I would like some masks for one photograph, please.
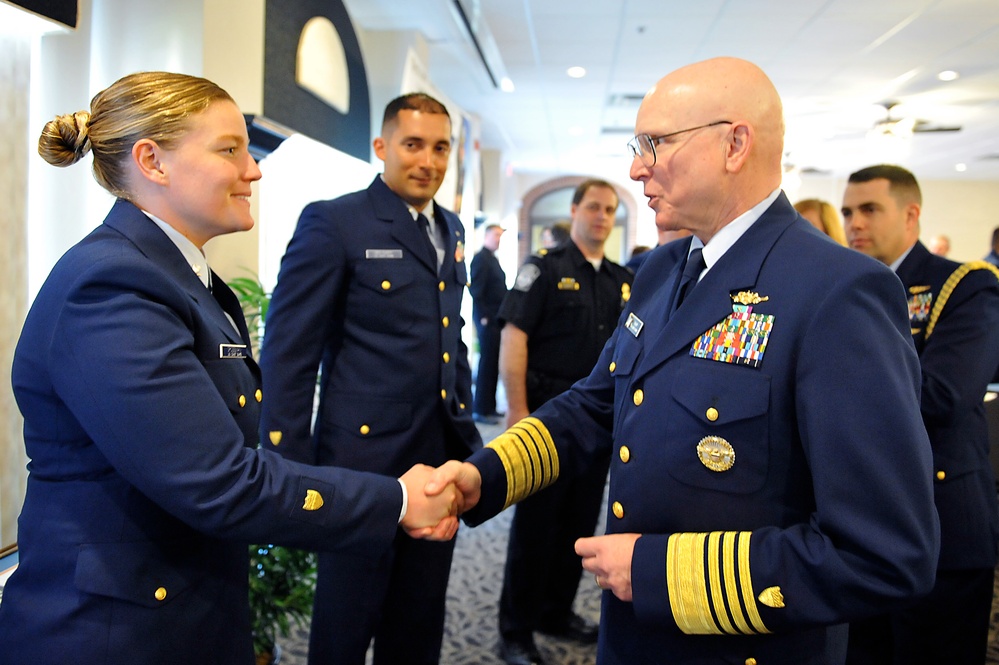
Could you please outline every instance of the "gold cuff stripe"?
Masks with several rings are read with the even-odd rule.
[[[671,608],[675,620],[681,631],[687,634],[722,634],[721,630],[711,616],[710,603],[708,598],[704,570],[704,553],[707,534],[699,533],[679,533],[670,536],[667,546],[667,583]]]
[[[750,555],[750,546],[751,536],[750,532],[741,532],[739,540],[739,550],[738,555],[740,584],[742,588],[744,605],[754,632],[763,634],[769,633],[760,616],[756,602],[756,593],[753,589],[751,578]]]
[[[716,620],[720,627],[722,632],[729,634],[735,634],[736,630],[726,610],[725,592],[723,590],[723,580],[721,551],[722,532],[713,532],[708,535],[707,557],[706,562],[709,574],[709,586],[711,590],[711,601],[715,610]]]
[[[753,589],[749,561],[751,532],[713,532],[709,533],[673,533],[668,540],[666,555],[667,586],[672,614],[677,625],[685,634],[756,634],[769,632],[759,614]]]
[[[963,264],[952,273],[945,282],[940,293],[936,298],[927,324],[925,338],[928,340],[951,294],[963,277],[973,270],[990,270],[999,280],[999,268],[985,261],[974,261]]]
[[[504,509],[552,484],[559,476],[559,463],[558,454],[550,433],[542,422],[536,418],[529,417],[520,421],[487,445],[497,453],[506,472],[507,484],[507,493]]]

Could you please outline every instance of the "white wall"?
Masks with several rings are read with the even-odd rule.
[[[921,217],[921,240],[925,243],[936,234],[946,234],[950,239],[952,248],[949,258],[962,262],[980,259],[989,253],[993,229],[999,225],[999,183],[991,181],[939,180],[920,180],[923,202]],[[804,177],[800,187],[794,191],[789,191],[788,195],[792,202],[805,198],[818,198],[826,200],[839,209],[846,184],[846,179]]]

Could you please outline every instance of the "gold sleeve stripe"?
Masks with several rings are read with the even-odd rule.
[[[667,543],[666,562],[667,585],[671,608],[676,624],[686,634],[751,634],[769,633],[759,614],[753,589],[749,561],[750,532],[713,532],[709,533],[679,533],[671,535]]]
[[[711,601],[716,613],[716,618],[722,632],[729,634],[735,634],[736,630],[731,621],[729,614],[725,609],[725,594],[722,588],[723,580],[721,548],[723,532],[713,532],[708,535],[707,563],[709,575],[708,585],[711,590]]]
[[[753,589],[751,581],[750,556],[750,549],[751,533],[742,531],[739,538],[739,549],[738,553],[740,585],[742,589],[744,605],[748,614],[753,631],[760,634],[769,632],[763,622],[756,603],[757,594]]]
[[[520,421],[487,445],[497,453],[506,472],[507,484],[507,493],[504,509],[550,485],[559,477],[559,463],[558,454],[550,433],[542,422],[536,418],[529,417]]]
[[[951,294],[963,277],[973,270],[990,270],[999,280],[999,268],[985,261],[974,261],[963,264],[952,273],[945,282],[939,294],[936,298],[927,324],[925,338],[928,340]]]

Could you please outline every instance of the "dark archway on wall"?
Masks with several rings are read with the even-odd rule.
[[[540,247],[538,240],[540,229],[555,221],[569,221],[572,194],[576,187],[592,176],[563,176],[540,183],[528,191],[522,199],[518,222],[518,264],[522,263],[526,258]],[[632,194],[611,181],[619,197],[619,207],[614,227],[621,229],[615,246],[611,246],[611,238],[605,248],[607,257],[613,261],[623,263],[627,261],[630,250],[634,245],[635,237],[635,222],[637,214],[637,204]],[[557,200],[565,204],[559,206],[562,210],[551,210],[547,202]],[[564,198],[558,194],[565,193]]]
[[[370,160],[371,126],[369,90],[359,43],[346,9],[340,0],[267,0],[265,24],[265,50],[263,115],[277,123],[365,161]],[[315,17],[325,17],[332,24],[342,44],[349,78],[349,110],[343,114],[295,82],[299,43],[306,24]]]

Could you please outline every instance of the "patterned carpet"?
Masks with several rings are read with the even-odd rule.
[[[462,526],[457,537],[448,592],[445,632],[440,665],[504,665],[498,654],[497,611],[507,545],[508,533],[513,511],[509,510],[475,529]],[[586,646],[538,634],[536,641],[540,650],[552,665],[594,665],[596,658],[596,645]],[[576,601],[576,612],[593,621],[599,621],[600,592],[589,576],[583,576]],[[280,665],[306,665],[308,630],[300,629],[281,642],[282,651]],[[489,441],[503,431],[500,426],[478,425],[484,441]]]
[[[497,652],[497,609],[512,509],[475,529],[462,526],[457,540],[448,593],[446,626],[440,665],[504,665]],[[596,646],[583,646],[538,634],[537,645],[551,665],[594,665],[596,661]],[[597,622],[599,615],[600,592],[588,576],[583,576],[576,601],[578,613]],[[308,632],[304,629],[297,631],[281,645],[284,650],[279,665],[306,665]],[[999,665],[999,569],[997,569],[996,586],[986,665]],[[479,426],[485,442],[501,432],[500,426]]]

